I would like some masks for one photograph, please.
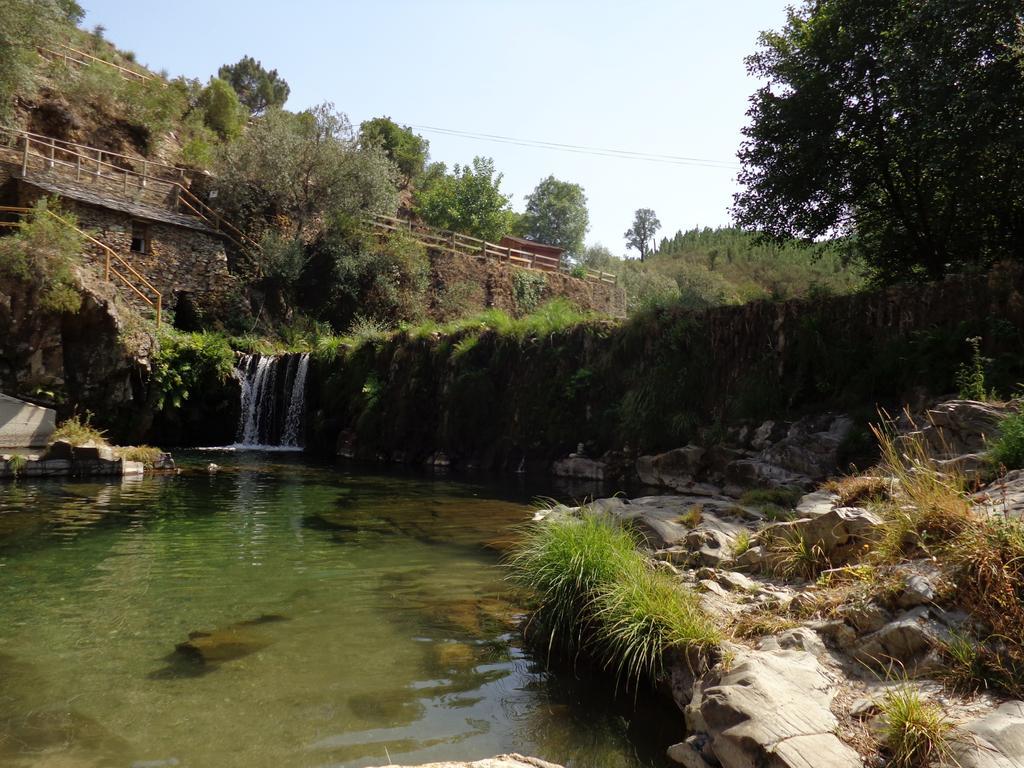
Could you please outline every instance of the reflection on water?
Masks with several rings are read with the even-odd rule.
[[[529,518],[526,492],[406,476],[354,475],[285,455],[204,453],[196,462],[218,461],[224,470],[106,484],[62,482],[0,485],[0,765],[75,768],[89,766],[354,766],[477,758],[517,750],[579,767],[662,765],[661,754],[680,726],[661,709],[608,700],[604,683],[549,675],[517,644],[517,609],[496,563],[512,528]]]

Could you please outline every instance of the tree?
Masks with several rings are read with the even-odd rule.
[[[494,162],[492,158],[475,157],[471,166],[455,166],[452,173],[434,177],[432,182],[418,192],[416,198],[416,209],[421,218],[431,226],[455,231],[491,241],[496,241],[511,231],[516,217],[510,206],[510,197],[501,193],[500,185],[504,175],[495,172]]]
[[[589,225],[589,216],[586,205],[587,201],[581,185],[560,181],[550,176],[540,182],[527,199],[526,209],[519,223],[521,230],[526,238],[563,248],[570,257],[577,258],[583,251],[584,237]]]
[[[260,115],[270,109],[283,107],[291,90],[287,82],[279,76],[277,69],[267,71],[259,61],[247,55],[233,65],[224,65],[219,68],[217,77],[226,82],[233,88],[242,104],[246,106],[251,114]]]
[[[624,234],[628,247],[637,249],[640,254],[640,261],[644,261],[645,257],[652,251],[653,241],[657,231],[662,226],[653,209],[643,208],[636,210],[633,225]]]
[[[407,181],[423,173],[426,161],[429,154],[429,142],[406,126],[400,126],[388,117],[380,117],[361,123],[359,133],[360,146],[378,145],[393,160]]]
[[[223,139],[234,139],[240,135],[246,120],[246,115],[236,93],[226,81],[218,78],[211,78],[209,83],[199,96],[198,104],[202,111],[205,125],[216,132]]]
[[[985,264],[1012,254],[1019,257],[1024,236],[1024,174],[1019,173],[1024,137],[1024,78],[1020,45],[1023,16],[1019,0],[972,3],[955,0],[806,0],[801,8],[791,9],[783,30],[761,34],[759,50],[747,59],[748,73],[766,82],[751,98],[744,143],[739,152],[743,190],[735,196],[734,214],[739,225],[759,229],[776,239],[797,238],[809,242],[835,236],[849,236],[878,281],[937,276],[973,262]]]
[[[36,47],[47,43],[64,29],[69,28],[81,20],[84,14],[82,8],[72,0],[4,0],[0,5],[0,124],[8,122],[13,114],[14,99],[16,95],[30,97],[35,88],[35,78],[40,59],[36,51]]]
[[[608,248],[601,244],[596,244],[591,246],[586,247],[577,259],[577,263],[583,266],[594,270],[605,271],[616,271],[621,265],[621,259],[615,256]]]
[[[255,228],[273,221],[297,239],[304,240],[308,229],[319,225],[326,215],[355,216],[364,211],[393,214],[397,207],[397,169],[379,147],[359,148],[347,117],[334,111],[333,104],[324,104],[298,114],[274,109],[258,120],[239,139],[222,147],[217,180],[217,203],[234,218]]]

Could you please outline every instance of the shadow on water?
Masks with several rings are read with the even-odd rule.
[[[552,491],[517,481],[497,483],[408,472],[375,473],[309,461],[298,455],[202,452],[178,457],[186,472],[127,483],[43,483],[0,486],[0,620],[6,628],[0,659],[0,764],[15,766],[197,765],[240,766],[356,766],[472,759],[515,750],[577,767],[635,768],[665,765],[664,748],[681,736],[680,715],[652,697],[612,697],[613,684],[593,674],[544,668],[519,641],[520,601],[504,579],[498,553],[531,514],[530,499]]]

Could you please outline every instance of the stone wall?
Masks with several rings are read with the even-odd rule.
[[[173,309],[179,293],[193,294],[200,306],[221,302],[235,288],[236,280],[229,272],[224,244],[221,236],[204,229],[195,229],[162,222],[137,219],[129,214],[64,198],[62,205],[77,216],[80,227],[108,246],[148,280],[162,294],[164,308]],[[145,253],[131,251],[132,224],[136,219],[148,228],[149,250]],[[103,273],[107,254],[100,247],[87,242],[83,254],[87,262]],[[31,206],[41,193],[33,187],[21,183],[18,187],[18,205]],[[141,308],[147,306],[129,288],[115,278],[114,282],[123,295],[134,305]],[[152,294],[143,288],[143,293],[152,298]]]
[[[621,286],[584,280],[562,273],[525,270],[492,259],[432,250],[429,254],[431,265],[431,308],[435,316],[443,320],[486,308],[497,308],[516,316],[527,313],[532,307],[523,305],[517,298],[516,275],[541,276],[543,283],[538,300],[540,304],[556,297],[565,298],[583,310],[590,310],[616,317],[624,317],[626,312],[625,294]]]
[[[642,315],[621,324],[596,321],[534,338],[487,332],[469,346],[439,335],[395,338],[317,364],[311,372],[310,401],[315,447],[327,451],[342,449],[358,456],[424,461],[441,454],[454,465],[518,467],[565,457],[583,443],[586,455],[655,453],[695,442],[712,443],[732,426],[831,411],[852,412],[860,420],[875,418],[877,404],[897,413],[904,402],[918,407],[929,399],[955,392],[957,370],[970,361],[972,349],[965,339],[980,336],[988,385],[1009,394],[1024,377],[1024,266],[1011,264],[989,273],[815,301],[759,302],[695,312],[673,307]]]

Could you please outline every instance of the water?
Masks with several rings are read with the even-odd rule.
[[[309,354],[289,354],[273,356],[241,354],[235,371],[241,384],[241,412],[236,437],[236,447],[249,448],[302,448],[305,413],[305,386],[309,363]]]
[[[526,491],[412,476],[361,475],[310,463],[294,454],[196,454],[191,473],[119,483],[51,482],[0,487],[0,766],[58,768],[121,766],[242,767],[360,766],[478,758],[516,750],[575,766],[623,768],[663,764],[663,749],[681,736],[681,718],[662,704],[629,697],[611,702],[609,682],[547,672],[521,645],[515,630],[519,609],[503,578],[498,551],[530,513]],[[223,467],[216,475],[203,470],[211,459]]]

